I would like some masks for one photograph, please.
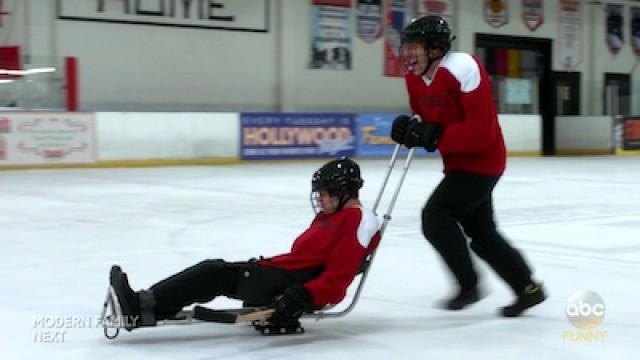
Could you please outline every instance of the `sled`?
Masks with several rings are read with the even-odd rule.
[[[202,306],[195,306],[194,308],[181,311],[170,319],[158,321],[155,326],[172,325],[185,325],[200,321],[226,324],[249,323],[263,335],[300,334],[305,332],[299,322],[285,326],[275,326],[268,321],[275,310],[267,307],[246,307],[234,309],[213,309]],[[116,339],[121,329],[131,325],[138,319],[127,319],[123,316],[119,300],[114,289],[109,285],[100,320],[103,326],[105,336],[109,339]],[[302,318],[311,318],[318,319],[343,317],[354,309],[360,297],[379,244],[364,258],[357,276],[360,277],[355,293],[348,305],[342,311],[331,311],[337,305],[329,305],[312,312],[303,314]],[[381,242],[387,226],[391,219],[391,214],[396,202],[401,188],[414,155],[415,149],[410,149],[405,161],[400,178],[390,201],[379,230]],[[398,158],[401,146],[396,145],[389,163],[386,175],[376,199],[372,210],[376,216],[378,207]]]

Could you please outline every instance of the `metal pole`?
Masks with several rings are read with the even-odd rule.
[[[388,169],[380,190],[375,201],[372,210],[377,216],[377,209],[379,205],[385,189],[391,174],[393,168],[397,159],[401,145],[397,143],[396,145],[391,158],[389,162]]]

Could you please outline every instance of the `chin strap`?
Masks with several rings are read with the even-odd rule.
[[[435,61],[439,60],[443,58],[445,54],[435,58],[430,58],[432,57],[427,56],[428,60],[427,65],[421,76],[425,76],[431,67],[434,61]]]
[[[351,194],[347,193],[345,193],[341,195],[340,201],[336,211],[338,211],[342,209],[346,203],[347,202],[351,199]]]

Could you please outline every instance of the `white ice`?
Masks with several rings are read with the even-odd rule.
[[[510,158],[507,172],[495,191],[496,216],[502,231],[523,252],[551,296],[521,318],[505,319],[497,316],[496,309],[512,301],[512,294],[486,265],[477,263],[489,296],[469,309],[454,313],[438,309],[435,303],[453,291],[449,277],[431,246],[421,237],[419,216],[422,205],[442,175],[439,159],[416,160],[409,173],[359,303],[354,311],[345,318],[303,322],[307,332],[300,336],[262,337],[249,326],[202,323],[186,326],[166,326],[121,333],[116,340],[108,341],[96,322],[106,290],[109,267],[115,263],[122,265],[135,288],[144,288],[207,257],[239,260],[286,251],[294,238],[307,226],[313,215],[308,199],[310,175],[323,161],[252,163],[222,166],[152,168],[3,171],[0,175],[0,359],[296,359],[609,359],[637,359],[636,347],[640,334],[640,285],[640,157],[559,157],[555,158]],[[606,336],[595,341],[578,341],[581,332],[566,319],[567,298],[582,288],[597,292],[607,305],[604,322],[591,332]],[[383,160],[361,161],[365,183],[362,197],[366,205],[372,206],[388,162]],[[238,302],[218,298],[210,306],[227,307]],[[388,192],[396,185],[393,177]]]

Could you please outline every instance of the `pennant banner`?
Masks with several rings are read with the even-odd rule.
[[[409,0],[387,0],[387,4],[385,16],[384,45],[384,76],[400,77],[404,76],[404,72],[399,52],[401,43],[400,35],[402,30],[409,22],[412,16],[409,10]]]
[[[313,69],[351,70],[352,41],[351,28],[351,7],[335,6],[317,6],[312,6],[312,28],[311,35],[312,51],[310,68]]]
[[[417,17],[428,15],[435,15],[443,17],[446,20],[452,30],[454,28],[454,24],[455,4],[455,0],[417,0],[415,6],[415,13]]]
[[[485,0],[484,7],[484,17],[486,22],[493,27],[498,28],[503,26],[509,22],[508,2],[505,0]]]
[[[581,0],[560,0],[558,19],[558,33],[556,39],[556,47],[555,56],[557,67],[563,70],[568,71],[573,69],[583,61],[583,56],[582,5]]]
[[[358,0],[356,6],[357,36],[367,43],[371,43],[380,38],[382,31],[382,27],[383,23],[382,19],[383,13],[382,8],[382,0]]]
[[[640,56],[640,7],[631,7],[631,19],[630,23],[631,31],[631,42],[633,50],[636,55]]]
[[[624,45],[623,26],[624,21],[623,14],[623,5],[619,5],[607,4],[606,11],[607,16],[606,21],[606,41],[609,49],[612,54],[617,54]]]
[[[522,0],[522,19],[526,27],[531,31],[536,31],[542,24],[544,19],[543,0]]]

